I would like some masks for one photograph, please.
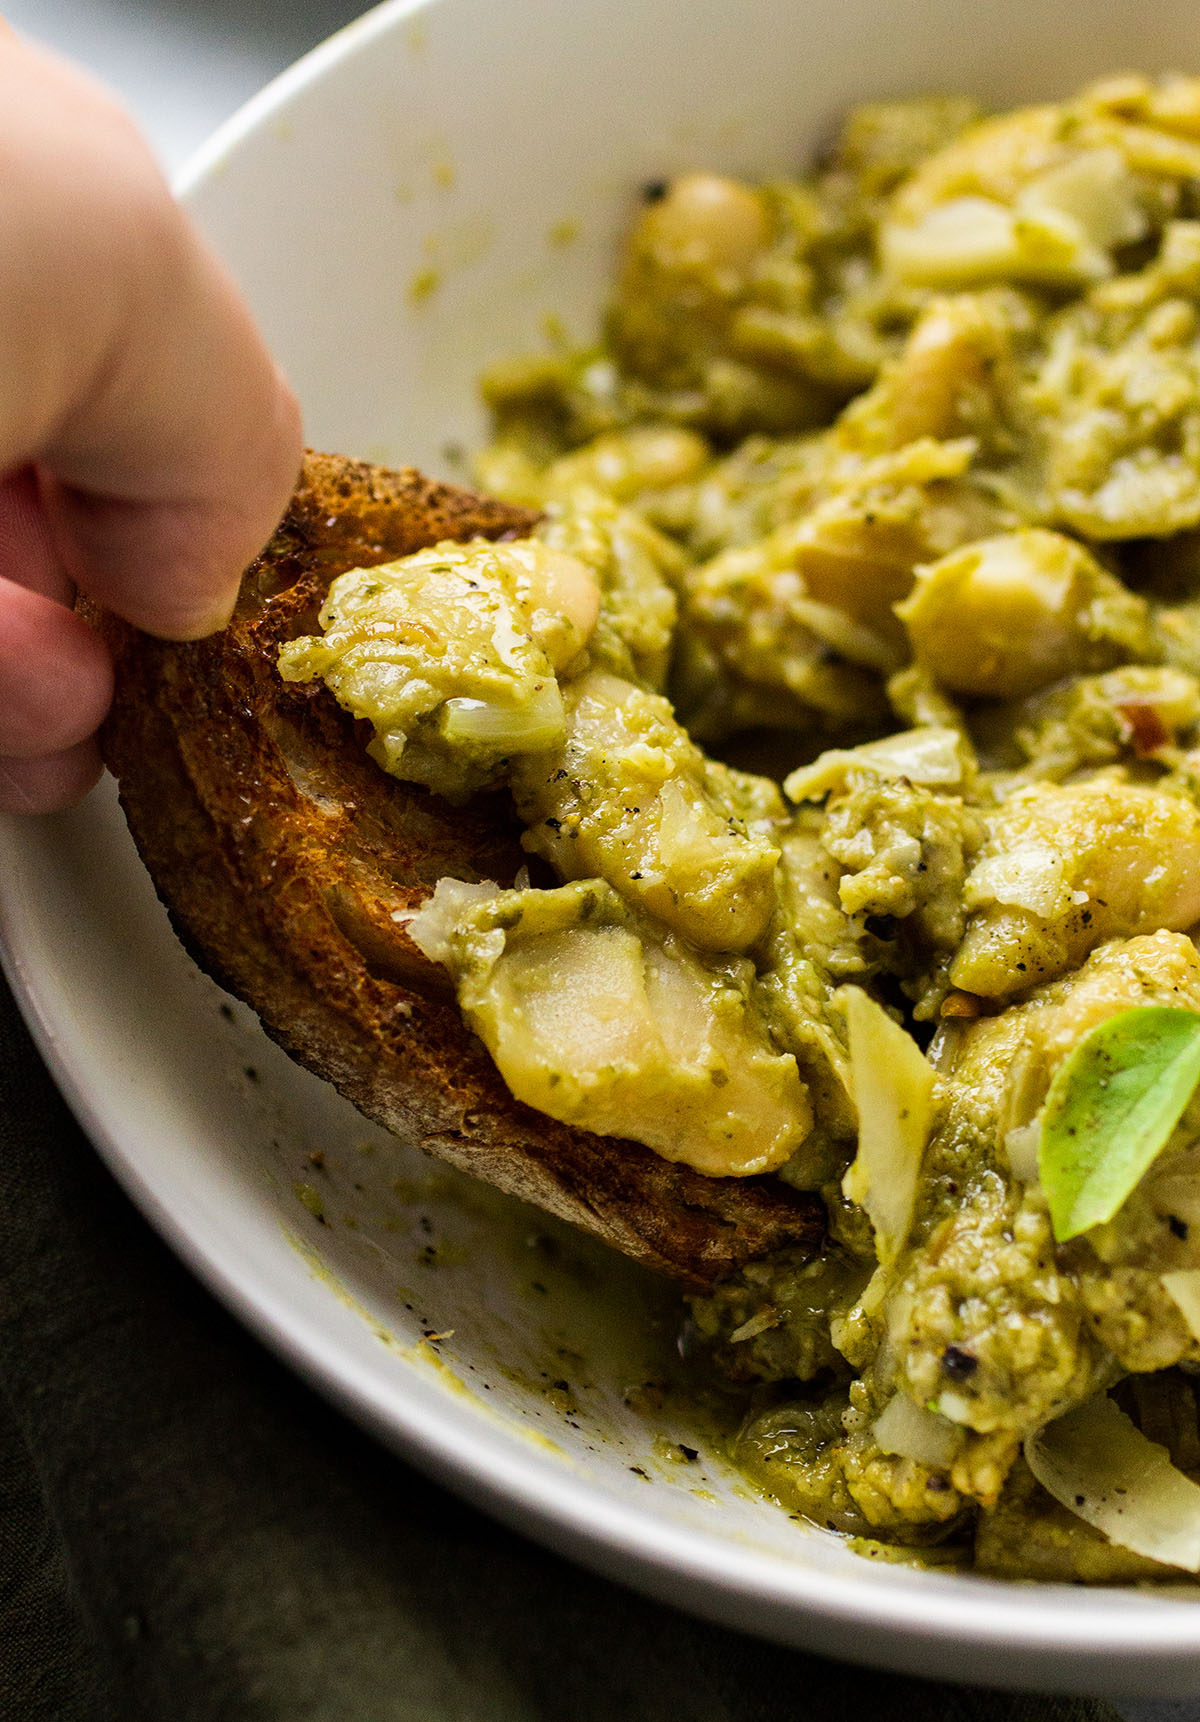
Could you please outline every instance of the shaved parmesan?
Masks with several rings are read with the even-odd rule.
[[[858,1152],[842,1183],[845,1196],[865,1208],[874,1229],[880,1263],[892,1262],[903,1247],[911,1225],[921,1162],[933,1116],[936,1075],[910,1036],[860,988],[846,987],[840,993],[848,1026],[852,1091],[859,1122]]]
[[[743,1343],[779,1326],[782,1319],[779,1313],[772,1306],[767,1306],[744,1322],[729,1335],[730,1344]]]
[[[898,1392],[888,1403],[873,1425],[872,1433],[881,1451],[933,1467],[944,1468],[952,1464],[962,1441],[961,1431],[942,1416],[917,1404],[902,1392]]]
[[[964,772],[959,733],[948,726],[932,725],[901,732],[853,749],[828,749],[809,765],[798,768],[785,780],[784,791],[793,802],[819,799],[844,783],[849,771],[868,770],[887,779],[907,778],[912,783],[950,788],[961,785]]]
[[[1116,147],[1107,146],[1082,151],[1053,168],[1036,176],[1020,193],[1017,206],[1024,211],[1055,211],[1076,221],[1094,246],[1104,251],[1135,242],[1146,236],[1148,222],[1137,183],[1124,157]]]
[[[1046,200],[1041,206],[1031,205],[1012,210],[988,197],[963,195],[934,206],[916,224],[882,223],[879,238],[881,256],[887,272],[903,283],[952,290],[999,280],[1072,285],[1098,280],[1112,273],[1112,262],[1103,250],[1091,242],[1082,221]]]
[[[1161,1276],[1163,1286],[1178,1307],[1190,1332],[1195,1338],[1200,1339],[1200,1270],[1181,1270],[1166,1273]]]
[[[1036,1433],[1025,1442],[1025,1458],[1035,1478],[1063,1507],[1107,1536],[1112,1543],[1153,1560],[1200,1573],[1200,1487],[1172,1465],[1165,1449],[1147,1438],[1107,1395],[1099,1395]]]

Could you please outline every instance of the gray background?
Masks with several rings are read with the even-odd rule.
[[[354,0],[7,0],[0,9],[14,26],[88,66],[118,92],[140,120],[169,173],[175,171],[214,128],[273,75],[367,8]]]
[[[86,65],[116,90],[141,123],[168,173],[174,173],[212,130],[269,79],[365,8],[352,0],[133,0],[7,0],[2,9],[12,25]],[[1123,1702],[1118,1706],[1131,1722],[1200,1722],[1200,1702]]]

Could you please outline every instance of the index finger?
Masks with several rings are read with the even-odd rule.
[[[96,599],[148,631],[190,638],[221,624],[233,604],[241,569],[259,550],[286,506],[302,456],[298,411],[233,281],[174,202],[144,142],[114,103],[79,73],[23,43],[0,21],[0,348],[0,474],[35,463],[53,546],[67,576]]]

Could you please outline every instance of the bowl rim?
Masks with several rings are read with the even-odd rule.
[[[40,1050],[82,1126],[136,1205],[190,1268],[260,1340],[376,1436],[500,1518],[624,1582],[699,1614],[774,1639],[924,1672],[945,1651],[936,1672],[1015,1685],[1172,1693],[1200,1691],[1200,1618],[1193,1604],[1163,1597],[1131,1608],[1127,1589],[1085,1592],[1063,1585],[1028,1586],[966,1575],[922,1575],[869,1563],[843,1576],[658,1518],[573,1476],[567,1467],[463,1410],[447,1391],[423,1381],[402,1393],[338,1349],[335,1336],[313,1329],[281,1298],[257,1281],[253,1260],[240,1259],[216,1227],[183,1220],[127,1145],[88,1073],[85,1055],[64,1031],[38,972],[36,937],[24,923],[6,865],[0,872],[0,960]],[[293,99],[441,0],[384,0],[301,58],[248,100],[194,153],[174,180],[183,201],[212,181],[232,152],[282,115]],[[19,867],[32,839],[13,818],[0,822],[0,858]],[[96,791],[80,812],[102,818]],[[941,1579],[936,1589],[913,1579]]]
[[[279,118],[280,109],[347,59],[369,48],[375,41],[419,13],[433,9],[439,0],[381,0],[309,50],[250,96],[193,151],[171,177],[172,190],[184,204],[201,184],[217,173],[230,153],[249,136]]]
[[[415,1372],[402,1384],[347,1355],[333,1332],[313,1327],[211,1218],[182,1215],[154,1171],[121,1129],[122,1101],[111,1097],[62,1013],[21,884],[29,891],[39,831],[57,843],[86,840],[91,821],[119,818],[111,784],[105,784],[72,814],[0,820],[0,961],[38,1047],[74,1114],[127,1194],[198,1278],[262,1341],[316,1388],[384,1442],[512,1526],[607,1574],[688,1610],[770,1638],[927,1673],[939,1650],[959,1653],[954,1666],[960,1676],[1010,1684],[1173,1692],[1200,1687],[1200,1637],[1195,1605],[1166,1599],[1130,1610],[1127,1591],[1107,1593],[1122,1607],[1047,1608],[1049,1596],[1078,1604],[1082,1593],[1069,1587],[1016,1585],[967,1575],[923,1574],[862,1561],[862,1572],[832,1573],[709,1532],[674,1524],[581,1480],[558,1460],[496,1425],[479,1406]],[[141,867],[129,844],[129,866]]]

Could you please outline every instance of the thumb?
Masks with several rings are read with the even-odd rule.
[[[262,546],[285,508],[300,466],[299,411],[233,281],[172,198],[143,140],[110,99],[72,69],[0,32],[0,233],[0,377],[0,474],[36,464],[52,548],[66,575],[81,589],[147,631],[190,638],[221,624],[232,606],[241,570]]]

